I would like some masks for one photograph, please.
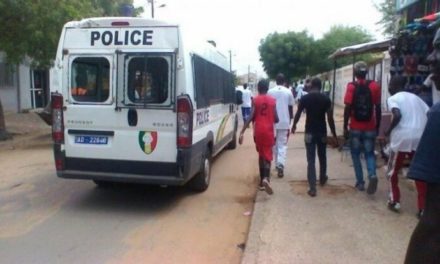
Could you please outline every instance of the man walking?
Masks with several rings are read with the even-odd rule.
[[[295,133],[297,124],[304,109],[306,110],[305,140],[307,159],[307,175],[309,186],[308,194],[312,197],[316,196],[316,180],[315,157],[316,150],[317,148],[320,167],[319,182],[322,187],[328,181],[327,170],[326,147],[327,131],[325,117],[327,114],[327,120],[333,136],[337,143],[337,139],[330,99],[323,94],[321,94],[321,81],[318,77],[311,80],[311,88],[309,93],[303,97],[300,100],[292,128],[292,133]]]
[[[323,94],[329,98],[330,98],[330,94],[332,86],[329,80],[328,81],[328,77],[326,74],[323,86]]]
[[[274,142],[274,123],[278,122],[278,119],[275,104],[275,99],[267,95],[268,87],[268,82],[265,80],[260,80],[257,85],[259,94],[254,100],[250,116],[244,125],[240,133],[239,140],[239,144],[242,144],[243,140],[243,135],[252,120],[254,123],[254,139],[257,151],[259,153],[260,189],[264,189],[269,194],[274,194],[270,184],[270,168],[273,157],[272,149]]]
[[[428,113],[428,119],[415,155],[408,173],[409,178],[426,182],[427,188],[425,210],[411,237],[406,255],[405,264],[428,263],[438,263],[440,258],[440,179],[440,166],[438,149],[440,149],[440,102],[432,107]]]
[[[403,91],[406,81],[402,76],[395,76],[390,80],[389,87],[390,96],[387,101],[388,107],[392,112],[393,117],[390,128],[385,132],[385,136],[390,136],[390,149],[391,151],[388,166],[387,178],[390,180],[390,192],[388,204],[388,208],[393,211],[399,212],[400,208],[400,191],[398,185],[398,174],[403,165],[404,158],[412,159],[418,145],[427,121],[427,113],[429,109],[423,100],[414,94]],[[416,186],[418,194],[418,201],[419,217],[423,213],[425,201],[426,186],[424,182],[416,180]]]
[[[250,116],[252,103],[252,92],[248,89],[246,88],[248,87],[247,83],[244,83],[243,85],[242,98],[242,102],[243,102],[241,107],[243,119],[243,122],[246,123]]]
[[[367,71],[368,69],[365,62],[359,61],[354,66],[354,74],[356,78],[355,82],[348,83],[344,99],[345,106],[344,113],[344,125],[343,123],[344,137],[347,139],[349,135],[351,153],[356,179],[355,187],[360,191],[365,191],[363,172],[360,157],[361,152],[363,152],[366,160],[369,182],[367,190],[368,195],[376,192],[378,181],[376,173],[376,161],[374,152],[375,146],[375,140],[380,123],[381,114],[380,95],[380,89],[376,82],[371,80],[366,80]],[[347,127],[350,126],[350,133]]]
[[[290,122],[293,117],[293,113],[294,99],[292,94],[288,88],[284,87],[285,81],[284,75],[280,73],[276,77],[276,86],[269,90],[268,94],[273,97],[276,101],[276,108],[279,121],[275,126],[275,144],[274,149],[275,161],[275,165],[278,173],[278,177],[282,178],[284,175],[284,170],[286,158],[287,151],[287,147],[288,139],[290,131]]]

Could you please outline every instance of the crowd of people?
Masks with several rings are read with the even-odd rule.
[[[431,108],[419,96],[404,90],[406,81],[404,77],[395,75],[391,78],[388,88],[390,96],[387,100],[387,107],[392,116],[390,127],[385,127],[383,136],[378,137],[381,121],[381,89],[375,81],[367,79],[368,68],[366,63],[361,61],[354,64],[355,81],[347,84],[344,99],[344,110],[343,135],[350,148],[355,180],[354,187],[359,191],[366,191],[370,196],[376,192],[378,184],[375,150],[377,141],[388,144],[386,177],[388,181],[389,191],[388,208],[395,213],[400,211],[400,192],[398,184],[398,175],[406,160],[410,162],[408,177],[415,180],[419,222],[412,236],[408,249],[405,263],[437,263],[440,258],[440,207],[438,201],[440,197],[440,164],[437,152],[440,146],[440,30],[434,40],[434,51],[426,58],[431,65],[432,73],[424,83],[425,89],[431,89],[434,104]],[[328,181],[326,152],[327,138],[327,123],[330,128],[333,139],[338,144],[330,97],[331,85],[327,78],[322,82],[320,78],[307,79],[305,83],[301,82],[291,90],[282,73],[276,75],[276,86],[270,89],[268,80],[260,80],[257,85],[258,95],[250,100],[250,112],[240,133],[239,144],[243,142],[244,133],[251,123],[254,123],[254,140],[259,157],[260,179],[259,188],[270,194],[275,193],[270,184],[270,167],[273,159],[279,177],[283,178],[286,160],[287,144],[290,133],[295,134],[302,113],[306,115],[304,140],[307,160],[307,177],[309,185],[308,195],[314,198],[317,194],[317,178],[315,164],[315,157],[317,151],[319,163],[319,184],[323,186]],[[365,189],[365,184],[361,159],[362,155],[365,159],[368,180],[368,184]],[[296,101],[298,105],[295,117],[292,112]]]

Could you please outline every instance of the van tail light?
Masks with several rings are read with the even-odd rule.
[[[192,137],[193,127],[192,129],[193,121],[193,108],[190,99],[187,95],[177,97],[177,146],[182,148],[186,148],[192,146]]]
[[[51,96],[52,118],[52,137],[55,143],[62,144],[64,143],[64,134],[63,113],[63,97],[61,94],[57,93],[52,93]]]

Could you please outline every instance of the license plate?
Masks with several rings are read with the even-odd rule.
[[[100,145],[104,145],[108,143],[108,137],[104,136],[75,136],[75,143],[80,144],[91,144]]]

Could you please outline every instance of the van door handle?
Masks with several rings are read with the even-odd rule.
[[[129,126],[137,126],[138,120],[137,110],[133,108],[130,108],[128,111],[127,118]]]

